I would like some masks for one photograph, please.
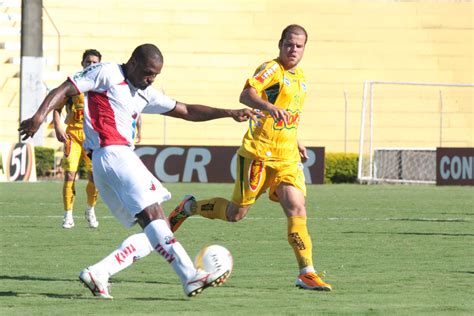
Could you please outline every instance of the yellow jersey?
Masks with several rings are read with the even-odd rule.
[[[66,109],[66,114],[65,123],[68,127],[75,128],[82,128],[83,123],[84,111],[84,94],[80,94],[75,96],[68,98],[66,103],[64,106]]]
[[[243,139],[242,146],[238,149],[238,154],[245,157],[255,159],[262,161],[288,161],[295,162],[300,161],[297,143],[297,131],[303,106],[307,91],[306,83],[304,74],[301,68],[297,67],[293,72],[286,71],[277,59],[264,63],[257,69],[253,77],[247,80],[245,88],[250,86],[254,88],[259,96],[278,107],[286,110],[291,114],[287,124],[282,121],[276,122],[267,112],[263,112],[259,125],[250,120],[250,125],[248,130]]]

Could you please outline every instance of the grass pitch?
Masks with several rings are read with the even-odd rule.
[[[435,314],[474,315],[474,187],[325,185],[308,187],[307,205],[309,216],[308,226],[312,236],[316,268],[327,273],[326,280],[333,285],[333,292],[312,292],[294,288],[297,269],[293,253],[286,240],[286,220],[278,204],[268,201],[267,196],[261,198],[243,221],[234,224],[194,217],[186,221],[176,234],[192,258],[203,245],[215,243],[226,246],[234,255],[234,270],[229,280],[222,287],[209,289],[195,299],[185,297],[178,279],[169,266],[160,256],[153,254],[112,278],[112,301],[98,300],[79,284],[77,276],[81,269],[96,262],[112,251],[126,236],[138,231],[138,226],[128,231],[114,219],[100,200],[96,208],[100,225],[97,230],[89,229],[82,215],[85,205],[85,182],[78,182],[75,219],[76,227],[70,230],[60,228],[63,210],[61,194],[62,182],[41,182],[37,183],[0,183],[0,315],[134,315],[157,314],[203,315],[214,314],[239,315],[355,314],[404,315]],[[193,193],[198,197],[229,196],[233,186],[225,184],[166,184],[175,197],[164,205],[168,213],[186,193]]]

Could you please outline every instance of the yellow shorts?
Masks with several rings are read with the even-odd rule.
[[[236,179],[232,199],[235,204],[242,206],[253,204],[259,197],[269,189],[269,197],[271,201],[280,202],[276,193],[277,187],[282,183],[287,183],[292,185],[302,191],[306,197],[306,187],[302,163],[274,162],[263,162],[244,157],[237,155]]]
[[[67,135],[69,136],[67,141],[64,145],[64,155],[62,161],[62,166],[65,171],[77,172],[81,159],[84,159],[86,166],[87,171],[92,171],[92,163],[86,152],[83,148],[83,143],[85,138],[84,133],[82,128],[67,128],[66,131]]]

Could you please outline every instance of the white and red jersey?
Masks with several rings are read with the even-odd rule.
[[[143,90],[136,88],[126,79],[121,65],[108,63],[95,63],[67,79],[74,84],[78,92],[86,94],[84,113],[84,130],[86,137],[84,148],[89,151],[112,145],[123,145],[133,148],[136,124],[140,113],[150,113],[161,114],[173,110],[176,105],[176,101],[150,86]]]

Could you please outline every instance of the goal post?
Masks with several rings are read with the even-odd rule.
[[[473,147],[473,130],[474,84],[421,83],[410,82],[367,81],[364,84],[361,118],[358,169],[358,181],[362,183],[379,183],[383,182],[404,183],[436,183],[436,147]]]

